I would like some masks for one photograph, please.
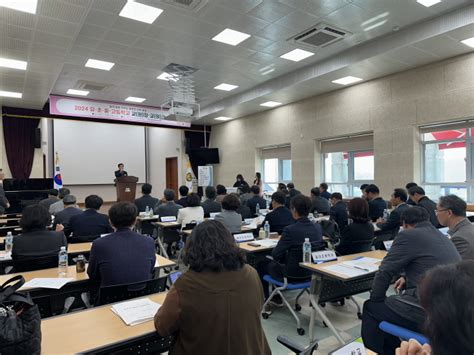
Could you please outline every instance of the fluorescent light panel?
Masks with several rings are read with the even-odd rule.
[[[472,37],[461,41],[461,43],[462,43],[470,47],[474,48],[474,37]]]
[[[16,60],[4,58],[0,58],[0,67],[10,68],[13,69],[26,70],[27,66],[27,62],[25,61]]]
[[[260,105],[260,106],[271,107],[275,107],[281,105],[282,105],[282,103],[273,101],[268,101],[266,102],[265,102],[261,104]]]
[[[132,97],[128,97],[124,100],[130,102],[141,103],[145,101],[146,99],[147,98]]]
[[[124,6],[119,14],[119,16],[146,23],[151,24],[159,17],[163,10],[155,7],[150,6],[133,1],[128,1]]]
[[[223,83],[213,88],[217,90],[230,91],[235,89],[239,86],[230,84]]]
[[[331,82],[333,83],[341,85],[347,85],[358,82],[363,80],[363,79],[356,77],[351,76],[347,76],[333,81]]]
[[[429,7],[441,2],[441,0],[416,0],[416,2],[426,7]]]
[[[87,96],[89,93],[89,91],[83,90],[72,89],[68,89],[67,92],[67,94],[81,96]]]
[[[279,57],[281,58],[293,61],[298,62],[311,56],[315,54],[314,53],[307,51],[299,49],[295,49]]]
[[[115,63],[104,61],[93,59],[88,59],[88,60],[85,65],[87,67],[103,70],[109,71],[115,64]]]
[[[179,76],[177,76],[177,75],[164,72],[158,76],[157,79],[161,80],[170,81],[168,80],[177,81],[179,80]]]
[[[214,120],[221,121],[225,121],[232,120],[232,117],[231,117],[219,116],[221,117],[214,118]]]
[[[0,7],[3,7],[23,12],[26,12],[32,14],[36,14],[37,4],[37,0],[0,0]]]
[[[18,98],[22,98],[22,93],[14,92],[4,91],[0,91],[0,97]]]
[[[242,42],[250,37],[251,37],[251,35],[237,31],[227,28],[226,29],[219,33],[219,34],[212,38],[212,40],[228,44],[234,46],[235,46]]]
[[[367,27],[363,28],[364,31],[369,31],[373,29],[381,26],[385,24],[386,22],[387,24],[387,20],[383,20],[379,22]]]

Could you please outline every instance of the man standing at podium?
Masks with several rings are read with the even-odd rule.
[[[124,176],[128,176],[128,174],[124,169],[124,164],[119,162],[118,167],[119,170],[116,170],[115,173],[115,178],[118,178]]]

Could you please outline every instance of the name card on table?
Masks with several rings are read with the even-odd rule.
[[[320,263],[337,260],[337,257],[334,251],[328,250],[325,250],[321,251],[317,251],[312,253],[313,262],[316,263]]]
[[[393,242],[393,240],[388,240],[390,241],[383,241],[384,246],[387,251],[389,251],[392,246]]]
[[[165,216],[161,217],[161,222],[176,222],[176,217],[174,216]]]
[[[237,243],[247,242],[248,241],[252,241],[254,240],[254,236],[253,233],[241,233],[237,234],[234,234],[234,238]]]

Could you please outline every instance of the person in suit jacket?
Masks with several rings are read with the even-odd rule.
[[[157,214],[161,217],[163,217],[172,216],[177,217],[178,213],[179,210],[183,208],[184,207],[174,202],[175,197],[175,193],[174,190],[170,189],[165,189],[163,195],[164,193],[164,199],[166,202],[159,204],[155,209],[155,214]]]
[[[319,186],[321,197],[326,198],[328,200],[332,199],[331,198],[331,194],[332,193],[328,192],[328,184],[324,182],[319,185]]]
[[[205,189],[205,193],[206,199],[201,205],[204,211],[204,215],[205,219],[210,217],[210,213],[214,213],[221,212],[222,208],[221,209],[221,204],[215,200],[216,198],[216,189],[212,186],[207,186]]]
[[[221,204],[222,202],[222,201],[227,194],[227,191],[225,186],[223,185],[218,184],[217,186],[216,184],[216,193],[217,191],[216,201]]]
[[[150,210],[154,210],[155,206],[160,203],[159,199],[155,198],[151,196],[152,189],[152,185],[148,183],[144,183],[141,189],[142,193],[141,197],[136,199],[135,201],[135,205],[136,205],[139,212],[144,212],[146,211],[146,207],[148,206]]]
[[[342,200],[342,194],[337,192],[331,194],[331,200],[332,206],[330,210],[330,219],[337,223],[340,230],[348,224],[348,213],[346,204]]]
[[[406,191],[408,192],[411,187],[419,186],[414,182],[409,182],[411,183],[407,183],[405,187]],[[408,196],[407,204],[410,206],[416,206],[416,202],[412,200],[410,196]]]
[[[136,283],[152,279],[156,260],[155,244],[151,237],[142,235],[131,230],[136,222],[138,211],[135,205],[129,202],[120,202],[113,205],[109,211],[109,218],[115,230],[115,232],[104,237],[94,240],[91,249],[87,272],[91,280],[100,282],[101,286],[111,286],[115,285]]]
[[[259,205],[260,209],[265,209],[266,207],[266,200],[261,197],[260,194],[260,189],[257,185],[253,185],[251,188],[251,192],[253,193],[253,197],[251,198],[247,201],[247,205],[250,209],[252,216],[256,216],[256,208],[257,204]]]
[[[269,262],[265,261],[261,262],[258,266],[265,294],[266,299],[269,295],[267,282],[263,280],[263,276],[267,274],[271,275],[274,279],[283,281],[285,274],[290,282],[303,282],[311,278],[311,273],[299,266],[301,258],[296,259],[292,257],[288,257],[291,250],[301,250],[306,237],[309,238],[313,251],[322,249],[324,245],[322,238],[322,230],[319,224],[311,222],[308,218],[309,211],[311,207],[311,201],[309,197],[300,194],[291,199],[291,210],[293,217],[297,222],[289,225],[283,229],[282,235],[272,253],[273,260]],[[273,303],[281,304],[281,298],[272,299]]]
[[[16,260],[24,258],[39,257],[53,256],[58,254],[62,246],[67,246],[66,238],[62,230],[62,226],[58,226],[55,231],[48,231],[47,227],[51,225],[51,216],[45,207],[38,205],[31,205],[24,208],[20,222],[20,226],[22,229],[22,234],[14,237],[12,253],[12,259]]]
[[[330,204],[329,200],[321,196],[320,189],[317,187],[315,187],[311,189],[311,194],[312,206],[310,212],[311,213],[318,213],[326,215],[328,215],[330,210]]]
[[[170,353],[175,355],[196,354],[241,354],[270,355],[271,351],[261,324],[260,316],[263,304],[263,291],[256,272],[245,260],[244,254],[236,245],[234,239],[228,230],[218,221],[208,220],[196,226],[185,247],[184,262],[189,268],[179,278],[169,291],[163,304],[155,316],[154,322],[157,332],[162,336],[176,334]],[[196,319],[207,320],[196,325]]]
[[[266,215],[262,224],[262,228],[268,220],[270,227],[270,232],[275,232],[281,235],[285,227],[294,223],[295,221],[292,214],[290,210],[285,206],[286,198],[285,193],[276,191],[278,192],[273,193],[271,198],[272,210]]]
[[[449,227],[448,233],[451,237],[451,242],[453,243],[460,254],[463,260],[474,260],[474,226],[466,217],[467,203],[456,195],[441,196],[437,205],[437,216],[438,220],[441,225]]]
[[[386,202],[379,196],[380,192],[379,188],[375,184],[371,184],[366,187],[365,191],[369,206],[369,215],[372,221],[372,222],[376,222],[378,218],[382,218],[384,216],[384,212],[388,207]]]
[[[187,196],[186,206],[188,207],[183,208],[178,211],[177,221],[183,228],[188,224],[195,222],[200,222],[204,221],[204,211],[200,204],[200,199],[199,195],[195,193],[192,193]]]
[[[189,192],[189,188],[187,186],[183,185],[179,187],[179,193],[181,197],[177,202],[177,204],[182,206],[183,207],[187,207],[187,197]]]
[[[404,210],[410,206],[406,204],[407,198],[408,200],[407,193],[404,189],[396,188],[391,196],[391,200],[390,201],[393,208],[386,222],[383,218],[379,218],[376,223],[377,227],[384,232],[391,232],[392,236],[395,236],[398,232],[400,228],[401,224],[401,216]]]
[[[65,230],[67,237],[72,233],[74,239],[80,237],[90,237],[87,239],[94,239],[103,234],[111,233],[113,230],[109,222],[109,218],[105,215],[98,212],[103,203],[102,197],[95,195],[86,196],[85,203],[86,210],[78,215],[71,217],[68,225]]]
[[[421,278],[426,272],[436,266],[460,262],[461,258],[453,243],[429,222],[429,215],[425,208],[415,206],[405,210],[402,215],[403,226],[404,230],[399,233],[381,264],[373,282],[370,299],[364,303],[362,323],[362,337],[366,347],[379,354],[393,354],[400,343],[399,338],[388,334],[379,329],[379,322],[385,321],[420,333],[421,326],[425,321],[425,313],[419,305],[418,296],[418,285]],[[398,294],[387,297],[386,292],[391,283],[393,278],[403,273],[405,274],[395,282],[395,288]]]
[[[236,181],[233,185],[233,187],[238,189],[239,193],[240,192],[243,186],[249,186],[247,182],[245,180],[242,174],[238,174],[236,177]]]
[[[292,198],[300,194],[301,194],[301,192],[295,188],[294,184],[291,182],[286,185],[288,193],[287,197],[286,198],[286,207],[290,208],[290,203]]]
[[[48,193],[48,198],[44,199],[39,202],[40,205],[44,207],[49,211],[49,207],[54,203],[58,202],[59,200],[58,195],[59,193],[57,189],[50,189]]]
[[[251,192],[250,187],[246,185],[244,185],[240,190],[241,196],[240,194],[241,205],[243,205],[247,206],[247,201],[253,197],[254,196]]]
[[[116,179],[124,176],[128,176],[127,170],[126,172],[124,169],[124,165],[123,163],[119,163],[118,166],[118,170],[117,170],[114,172],[115,176]]]
[[[241,215],[243,222],[246,218],[247,219],[253,218],[253,216],[250,209],[247,205],[241,204],[240,205],[236,212]]]
[[[69,189],[67,188],[60,188],[59,191],[59,201],[56,202],[50,205],[49,209],[49,213],[53,215],[55,215],[59,212],[65,209],[64,208],[63,198],[71,193]]]
[[[441,226],[438,221],[436,213],[436,203],[427,197],[423,188],[419,186],[414,186],[416,187],[411,187],[408,191],[410,197],[416,204],[418,206],[422,207],[426,209],[429,215],[429,220],[436,228],[440,228]]]
[[[64,226],[68,225],[71,217],[77,215],[82,214],[83,211],[81,209],[77,208],[76,201],[76,197],[72,195],[66,195],[63,200],[64,205],[65,207],[63,211],[57,213],[54,220],[54,226],[58,225],[62,225]]]
[[[369,251],[371,246],[371,242],[374,238],[374,228],[370,220],[368,213],[369,208],[366,200],[362,198],[353,198],[348,205],[349,217],[352,222],[345,226],[340,231],[340,241],[335,250],[341,255],[355,254],[361,252]]]
[[[214,219],[222,223],[228,228],[231,233],[240,233],[242,225],[242,216],[236,212],[240,205],[239,198],[234,194],[226,195],[222,201],[222,210]]]

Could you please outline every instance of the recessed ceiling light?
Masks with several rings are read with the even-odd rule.
[[[158,76],[157,79],[161,80],[170,81],[168,80],[177,81],[179,80],[179,76],[175,74],[172,74],[164,72]]]
[[[282,105],[282,103],[273,101],[268,101],[266,102],[265,102],[261,104],[260,105],[260,106],[271,107],[275,107],[281,105]]]
[[[332,83],[343,85],[348,85],[357,82],[362,81],[363,79],[356,77],[351,76],[348,76],[332,81]]]
[[[26,70],[27,66],[27,62],[25,61],[16,60],[4,58],[0,58],[0,67],[11,68],[13,69]]]
[[[421,4],[422,5],[426,7],[429,7],[441,2],[441,0],[416,0],[416,2]]]
[[[299,49],[295,49],[279,57],[281,58],[293,61],[298,62],[313,55],[314,55],[314,53],[307,51]]]
[[[0,91],[0,96],[3,97],[18,98],[22,98],[22,93],[14,92],[4,91]]]
[[[88,59],[88,60],[85,65],[87,67],[103,70],[109,71],[115,64],[115,63],[104,61],[93,59]]]
[[[474,48],[474,37],[472,37],[461,41],[461,43],[462,43],[470,47]]]
[[[226,29],[219,33],[219,34],[212,38],[212,40],[224,43],[235,46],[250,37],[251,37],[251,35],[237,31],[227,28]]]
[[[223,83],[213,88],[217,90],[230,91],[235,89],[239,86],[230,84]]]
[[[25,12],[33,14],[36,14],[37,4],[37,0],[1,0],[0,3],[0,7],[4,7],[19,11]]]
[[[124,6],[119,14],[119,16],[146,23],[151,24],[159,17],[163,10],[155,7],[150,6],[133,1],[128,1]]]
[[[146,99],[147,98],[132,97],[128,97],[124,100],[126,101],[131,102],[141,103],[145,101]]]
[[[219,116],[221,117],[214,118],[214,120],[223,121],[227,121],[232,119],[232,117],[231,117]]]
[[[67,92],[67,94],[81,96],[87,96],[89,93],[89,91],[83,90],[72,89],[68,89]]]

